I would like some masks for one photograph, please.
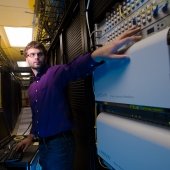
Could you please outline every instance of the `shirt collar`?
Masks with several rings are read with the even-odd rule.
[[[41,67],[36,76],[34,76],[34,81],[36,81],[40,79],[42,75],[44,75],[48,69],[50,67],[47,65],[43,65],[45,66]]]

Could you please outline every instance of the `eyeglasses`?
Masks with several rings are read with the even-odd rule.
[[[26,55],[32,58],[33,58],[37,55],[39,57],[43,57],[44,55],[44,53],[42,52],[38,52],[40,53],[31,53]]]

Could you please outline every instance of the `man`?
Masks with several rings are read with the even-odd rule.
[[[71,133],[72,125],[69,115],[69,102],[67,97],[66,88],[69,82],[77,79],[82,78],[92,73],[99,64],[96,60],[107,58],[123,58],[127,55],[118,53],[118,50],[125,45],[140,40],[141,36],[134,35],[141,30],[139,28],[133,27],[127,31],[115,40],[100,48],[91,53],[87,53],[76,58],[68,64],[61,65],[57,65],[50,67],[46,65],[45,61],[47,53],[43,45],[37,42],[33,41],[28,44],[25,49],[24,53],[26,60],[30,66],[35,76],[33,83],[30,86],[28,90],[29,100],[30,98],[30,104],[32,111],[32,128],[30,134],[23,140],[17,145],[17,149],[21,148],[24,152],[28,147],[34,140],[38,136],[40,144],[39,148],[40,162],[43,170],[73,170],[74,148],[74,139]]]

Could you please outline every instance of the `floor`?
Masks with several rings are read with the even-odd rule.
[[[13,134],[18,135],[25,135],[29,134],[31,127],[32,118],[31,109],[30,107],[24,107],[21,109],[21,113],[19,117],[13,132]]]

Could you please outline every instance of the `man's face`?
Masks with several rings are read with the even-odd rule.
[[[39,49],[34,48],[30,48],[27,52],[26,60],[31,68],[37,70],[38,70],[44,65],[44,61],[45,57],[43,52]]]

